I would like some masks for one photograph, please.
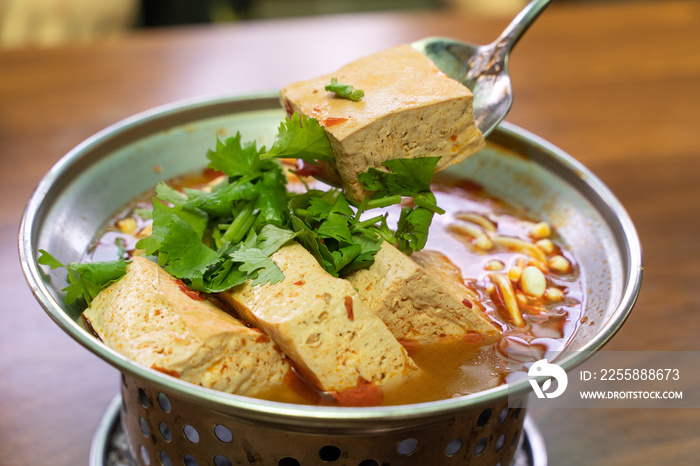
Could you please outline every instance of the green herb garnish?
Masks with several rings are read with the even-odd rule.
[[[224,291],[250,279],[257,284],[278,282],[285,278],[269,256],[297,235],[285,226],[288,216],[286,178],[278,162],[261,158],[266,148],[258,149],[255,143],[241,144],[240,133],[217,143],[216,150],[208,152],[209,167],[227,174],[227,181],[218,185],[209,192],[187,188],[183,194],[162,183],[156,187],[157,198],[153,202],[153,232],[151,236],[138,242],[136,247],[145,249],[146,253],[157,255],[159,265],[197,291],[210,292]]]
[[[226,179],[207,190],[186,189],[182,193],[163,183],[157,184],[152,213],[152,234],[135,245],[149,255],[155,255],[160,266],[195,290],[210,293],[221,292],[250,280],[254,285],[280,282],[285,276],[270,257],[289,241],[296,240],[309,251],[327,272],[335,276],[343,276],[355,270],[371,266],[382,242],[386,240],[408,254],[424,248],[433,214],[444,212],[436,204],[429,186],[439,157],[389,160],[383,164],[388,171],[372,169],[358,177],[365,188],[374,193],[359,205],[348,200],[339,189],[325,191],[310,189],[300,195],[287,192],[285,174],[279,162],[272,159],[281,157],[298,158],[313,162],[334,160],[326,132],[316,119],[295,114],[280,125],[278,135],[271,149],[258,148],[254,142],[242,143],[240,134],[216,142],[216,148],[207,153],[210,168],[225,173]],[[39,262],[52,268],[67,267],[69,276],[66,300],[69,304],[82,296],[89,303],[102,289],[122,277],[126,270],[126,261],[62,264],[43,250]],[[387,224],[387,214],[369,215],[369,211],[401,203],[405,197],[411,197],[413,206],[403,206],[395,233]],[[138,212],[144,219],[147,214]]]
[[[437,206],[435,197],[430,189],[430,183],[440,157],[424,157],[422,158],[396,159],[386,161],[382,164],[392,171],[386,172],[371,167],[367,172],[358,175],[358,179],[368,191],[374,191],[370,202],[381,202],[381,200],[394,200],[398,197],[413,197],[413,206],[407,206],[402,208],[395,235],[396,246],[405,253],[409,255],[416,251],[423,249],[426,243],[429,229],[434,213],[441,214],[445,211]]]
[[[361,209],[353,209],[341,191],[334,189],[328,191],[312,190],[294,196],[289,200],[293,214],[291,228],[298,233],[296,240],[312,253],[325,270],[335,276],[345,275],[357,269],[369,267],[374,261],[374,254],[379,251],[382,240],[377,224],[381,224],[385,220],[385,216],[378,216],[366,222],[360,222]]]
[[[335,77],[331,79],[331,83],[325,86],[325,90],[328,91],[333,92],[339,97],[345,98],[354,101],[360,101],[365,95],[363,90],[356,89],[351,85],[340,83],[338,81]]]
[[[333,162],[335,159],[328,139],[324,129],[317,120],[295,112],[291,117],[280,124],[277,137],[270,150],[261,155],[261,159],[278,158],[296,158],[311,162],[322,161]]]
[[[101,262],[81,263],[72,262],[68,265],[63,264],[50,254],[44,250],[38,250],[41,254],[38,260],[39,265],[40,264],[49,266],[52,270],[59,268],[66,268],[68,272],[69,286],[63,289],[66,293],[65,300],[66,304],[70,304],[81,298],[85,300],[88,306],[101,290],[120,279],[126,272],[126,261],[121,260]]]

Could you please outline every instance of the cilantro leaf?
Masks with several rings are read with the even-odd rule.
[[[312,231],[304,221],[295,215],[291,218],[291,225],[293,229],[297,234],[295,239],[311,253],[316,259],[319,264],[330,274],[337,277],[338,273],[335,266],[335,260],[331,252],[328,247],[316,233]]]
[[[348,244],[352,243],[350,227],[350,221],[355,214],[345,196],[339,190],[331,190],[318,197],[313,197],[309,199],[308,216],[319,223],[315,229],[316,233],[323,238],[331,238]]]
[[[308,206],[307,213],[309,218],[317,221],[321,221],[327,218],[330,214],[333,207],[333,204],[327,199],[325,195],[318,197],[310,197],[308,200]]]
[[[260,160],[260,152],[253,143],[242,144],[240,134],[217,142],[216,150],[208,153],[211,168],[225,172],[229,177],[210,190],[185,189],[184,194],[164,184],[157,185],[153,214],[153,231],[150,237],[139,241],[137,247],[144,248],[147,254],[157,254],[159,264],[176,277],[181,279],[194,289],[207,292],[222,291],[257,276],[229,255],[244,245],[253,249],[260,240],[269,256],[295,234],[289,230],[283,230],[288,210],[287,201],[286,178],[280,164],[273,160]],[[263,232],[259,239],[256,233],[256,229]],[[264,273],[262,280],[270,275]],[[274,225],[278,230],[269,229]]]
[[[293,239],[297,234],[292,231],[269,224],[264,226],[258,235],[252,229],[245,241],[232,247],[224,253],[224,259],[205,279],[207,292],[221,292],[241,284],[250,279],[255,279],[259,285],[271,280],[279,281],[279,275],[274,271],[280,269],[271,266],[275,263],[258,262],[254,253],[244,251],[259,250],[267,257],[274,253],[281,247]],[[249,261],[251,256],[265,270],[263,274],[257,273],[257,268],[251,268],[254,264],[250,265],[241,264],[241,260]]]
[[[223,172],[230,177],[234,178],[246,176],[257,176],[261,168],[260,153],[264,152],[264,148],[258,150],[254,141],[249,142],[244,145],[241,144],[241,136],[238,131],[237,134],[222,141],[218,139],[215,151],[209,150],[206,157],[210,160],[209,167]]]
[[[414,208],[407,206],[402,209],[396,232],[397,246],[404,252],[409,255],[416,251],[423,249],[427,241],[430,226],[434,214],[433,210],[423,207],[418,207]],[[420,194],[420,196],[428,202],[435,204],[435,196],[430,192]]]
[[[358,174],[358,179],[368,191],[374,191],[373,199],[397,195],[414,197],[421,192],[430,191],[430,184],[440,157],[423,157],[421,158],[393,159],[381,163],[392,172],[381,171],[375,168],[370,168],[367,172]]]
[[[198,190],[186,189],[187,199],[183,206],[190,208],[198,208],[212,216],[216,216],[223,217],[231,214],[232,206],[236,201],[252,201],[257,199],[260,193],[259,188],[249,181],[241,179],[237,181],[220,186],[210,192]],[[168,200],[164,199],[159,193],[159,198],[163,200]]]
[[[268,255],[272,254],[278,250],[284,245],[296,237],[297,233],[289,229],[281,228],[271,224],[266,224],[261,230],[257,238],[256,243],[258,248]]]
[[[160,251],[162,242],[170,231],[170,223],[179,218],[190,226],[198,238],[201,238],[207,225],[207,216],[202,212],[195,209],[187,209],[180,207],[169,207],[154,199],[153,202],[153,226],[152,233],[149,237],[139,240],[136,244],[137,248],[144,249],[148,256]],[[163,263],[159,256],[159,265]]]
[[[302,159],[310,162],[323,161],[334,161],[332,149],[325,130],[315,118],[309,118],[304,115],[295,112],[292,116],[281,123],[279,128],[277,137],[271,149],[260,156],[261,160],[276,158],[293,158]]]
[[[191,225],[179,217],[174,216],[168,224],[168,232],[164,237],[160,245],[159,264],[163,266],[169,273],[178,278],[189,278],[203,275],[207,268],[218,261],[220,254],[205,245]],[[165,261],[161,260],[165,254]]]
[[[343,269],[345,267],[349,264],[361,253],[362,249],[359,244],[354,244],[332,251],[332,255],[334,259],[335,267],[340,273]]]
[[[409,206],[402,208],[396,231],[392,242],[401,250],[408,255],[423,248],[427,242],[429,227],[435,213],[443,214],[444,210],[437,206],[435,197],[430,190],[430,185],[439,157],[426,157],[409,159],[394,159],[383,162],[384,166],[388,168],[389,172],[371,168],[367,171],[358,175],[359,180],[367,190],[374,192],[370,200],[362,203],[360,210],[372,204],[384,206],[384,202],[396,203],[396,197],[412,197],[414,207]],[[384,239],[391,240],[385,220],[382,225],[375,230]]]
[[[356,213],[351,209],[350,204],[346,197],[339,191],[336,190],[335,199],[330,214],[338,214],[343,215],[347,217],[353,217]]]
[[[206,277],[206,291],[211,293],[222,292],[246,282],[250,278],[247,273],[241,270],[232,259],[228,258],[221,263],[215,270]]]
[[[58,268],[62,268],[67,267],[46,251],[42,249],[38,250],[41,254],[38,259],[38,263],[42,265],[48,265],[52,271]]]
[[[49,266],[52,270],[59,268],[66,268],[68,272],[69,286],[63,289],[66,293],[65,300],[66,304],[71,304],[81,298],[85,300],[88,306],[90,305],[92,300],[105,288],[111,284],[119,280],[126,272],[127,263],[123,260],[82,263],[73,262],[68,265],[64,265],[54,257],[44,250],[38,250],[41,254],[38,260],[39,265],[40,264]]]
[[[382,240],[377,229],[382,225],[387,229],[385,216],[381,215],[359,222],[360,210],[354,211],[350,204],[341,191],[337,190],[322,191],[312,190],[293,196],[288,203],[293,212],[292,227],[299,235],[295,239],[308,250],[328,273],[335,276],[343,276],[357,269],[369,267],[374,261],[374,254],[379,251]],[[393,232],[389,232],[393,242]]]
[[[186,194],[180,192],[163,182],[159,182],[156,186],[155,191],[157,196],[160,200],[174,205],[175,206],[184,206],[187,202],[188,198]]]
[[[250,276],[254,277],[251,286],[268,283],[273,284],[280,282],[284,279],[284,275],[276,264],[265,252],[257,248],[251,248],[244,246],[239,249],[230,255],[231,259],[236,262],[241,262],[239,269]]]
[[[321,223],[316,230],[316,233],[323,238],[331,238],[346,243],[351,243],[352,239],[351,238],[352,234],[349,227],[349,220],[347,217],[337,214],[330,214],[328,218]]]
[[[314,190],[306,200],[309,204],[308,215],[315,220],[322,221],[332,214],[337,213],[344,215],[347,217],[353,217],[355,214],[351,208],[349,202],[342,192],[336,189],[332,189],[328,191],[322,191]]]
[[[344,84],[338,82],[336,77],[331,78],[331,83],[325,86],[325,90],[333,92],[339,97],[345,98],[354,101],[360,101],[364,95],[364,91],[359,89],[355,89],[352,85]]]
[[[381,248],[381,244],[385,239],[374,234],[376,230],[371,230],[367,229],[360,234],[354,234],[352,238],[354,244],[360,247],[360,252],[351,262],[344,266],[340,272],[340,275],[346,275],[356,270],[369,268],[374,262],[374,256]]]

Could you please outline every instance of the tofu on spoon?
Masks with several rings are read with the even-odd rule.
[[[457,163],[481,149],[485,144],[484,139],[474,122],[472,106],[473,95],[469,89],[443,73],[432,61],[409,45],[401,45],[396,47],[358,59],[334,72],[311,80],[293,83],[283,88],[280,95],[282,104],[288,113],[299,112],[316,119],[324,126],[336,159],[334,167],[341,179],[346,196],[358,202],[368,195],[356,176],[372,167],[383,170],[382,162],[396,158],[441,157],[436,170],[440,170]],[[351,85],[364,92],[364,97],[358,102],[339,97],[324,89],[333,77],[340,83]]]

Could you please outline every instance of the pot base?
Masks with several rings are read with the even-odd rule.
[[[131,451],[122,423],[121,409],[122,405],[122,395],[117,393],[111,401],[104,413],[93,436],[90,453],[89,466],[138,466]],[[546,447],[542,436],[534,421],[526,415],[523,426],[523,432],[517,452],[511,466],[548,466]],[[159,460],[151,464],[163,464]]]

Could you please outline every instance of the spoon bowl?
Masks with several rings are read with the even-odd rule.
[[[552,0],[533,0],[518,14],[495,41],[490,44],[480,46],[440,37],[430,37],[412,43],[413,47],[428,57],[446,74],[469,88],[474,95],[473,106],[476,125],[485,137],[505,118],[513,102],[513,93],[507,65],[510,52],[519,39],[534,21],[549,4]]]

